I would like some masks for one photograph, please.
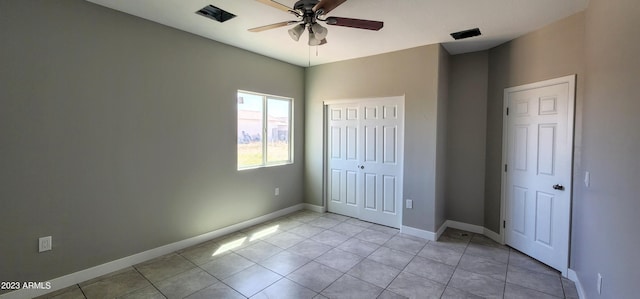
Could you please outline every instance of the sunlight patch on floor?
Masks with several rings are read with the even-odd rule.
[[[245,241],[247,239],[246,237],[242,237],[242,238],[235,240],[231,241],[221,245],[212,255],[212,256],[216,256],[221,254],[238,247],[242,245]]]
[[[237,239],[227,242],[223,244],[211,255],[213,256],[217,256],[241,246],[247,241],[247,237],[242,237]],[[248,241],[248,242],[252,242],[263,238],[273,234],[277,232],[279,228],[279,225],[273,225],[252,234]]]
[[[274,225],[254,233],[252,235],[250,239],[250,241],[254,241],[262,238],[272,234],[278,231],[279,225]]]

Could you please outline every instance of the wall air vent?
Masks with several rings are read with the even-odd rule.
[[[212,5],[209,5],[196,12],[198,14],[211,19],[221,22],[222,23],[235,17],[237,16],[233,14]]]
[[[481,35],[479,28],[476,28],[472,29],[451,33],[451,36],[456,40],[464,39]]]

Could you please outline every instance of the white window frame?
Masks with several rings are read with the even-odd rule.
[[[236,162],[238,171],[276,166],[294,164],[294,157],[293,153],[294,149],[294,142],[293,138],[294,124],[293,114],[294,108],[294,98],[249,91],[243,90],[237,90],[236,97],[241,93],[262,97],[262,135],[261,139],[262,145],[262,164],[242,167]],[[287,138],[289,145],[289,159],[286,161],[268,162],[268,133],[268,99],[280,100],[289,102],[288,127],[288,134]],[[238,127],[238,118],[237,101],[236,103],[236,161],[238,157]]]

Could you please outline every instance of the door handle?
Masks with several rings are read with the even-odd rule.
[[[557,185],[553,185],[553,189],[558,190],[564,191],[563,190],[565,189],[563,185],[555,184]]]
[[[361,165],[357,166],[358,168],[363,169],[365,168],[364,165]]]

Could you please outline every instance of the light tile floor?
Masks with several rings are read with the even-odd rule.
[[[402,234],[398,230],[331,213],[320,214],[308,211],[299,211],[269,222],[265,223],[112,273],[41,297],[44,298],[293,298],[578,298],[575,285],[554,270],[509,247],[503,246],[481,235],[448,228],[436,243]]]

